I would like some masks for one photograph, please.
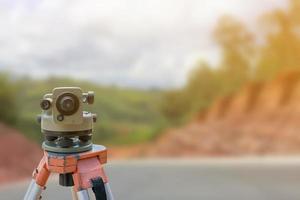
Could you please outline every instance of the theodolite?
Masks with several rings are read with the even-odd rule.
[[[94,92],[83,93],[80,87],[62,87],[53,89],[52,93],[46,94],[41,101],[40,105],[42,109],[42,114],[38,116],[38,120],[41,126],[41,130],[45,139],[42,146],[44,151],[44,155],[39,164],[33,173],[33,178],[23,200],[36,200],[41,199],[42,192],[46,187],[47,181],[51,173],[55,173],[59,174],[59,185],[67,187],[72,187],[72,195],[74,200],[90,200],[88,190],[92,189],[97,200],[114,200],[103,166],[107,161],[107,149],[101,145],[96,145],[92,143],[93,124],[97,119],[97,115],[83,110],[83,104],[94,104]]]

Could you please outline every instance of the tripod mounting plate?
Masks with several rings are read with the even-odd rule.
[[[78,153],[57,153],[49,151],[44,151],[44,157],[47,158],[48,167],[49,171],[54,172],[59,174],[74,173],[76,170],[78,161],[81,160],[90,158],[97,157],[102,165],[106,163],[107,161],[107,148],[101,145],[92,145],[92,150],[84,152]]]

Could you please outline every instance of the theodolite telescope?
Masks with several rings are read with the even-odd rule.
[[[46,94],[41,101],[40,105],[43,111],[43,112],[38,118],[41,125],[41,130],[45,137],[43,145],[44,150],[63,153],[77,152],[81,152],[89,150],[92,148],[92,144],[91,139],[92,135],[93,125],[97,118],[96,114],[90,113],[92,112],[83,111],[83,104],[94,104],[94,92],[83,93],[81,89],[77,87],[60,87],[53,90],[51,94]]]

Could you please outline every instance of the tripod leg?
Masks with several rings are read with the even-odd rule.
[[[89,196],[87,188],[86,190],[82,190],[77,192],[77,194],[78,200],[89,200],[90,199]]]
[[[110,186],[108,182],[104,183],[102,179],[103,178],[96,178],[98,179],[93,179],[91,180],[93,188],[92,186],[92,189],[93,191],[97,200],[114,200]]]
[[[97,200],[113,200],[113,196],[106,176],[102,166],[98,158],[94,157],[92,158],[79,160],[77,164],[77,171],[73,174],[73,178],[75,186],[76,191],[86,190],[87,189],[92,188],[95,194]]]
[[[102,178],[98,177],[99,178],[91,179],[92,185],[92,189],[95,195],[96,200],[107,200],[107,194],[105,184]]]
[[[105,183],[105,188],[107,196],[107,200],[114,200],[111,189],[109,183]]]
[[[32,180],[25,195],[24,200],[36,200],[40,199],[41,194],[43,189],[44,188],[40,186],[34,181],[36,180]]]
[[[72,194],[72,200],[78,200],[77,192],[76,192],[74,187],[73,186],[71,190]]]
[[[33,179],[30,184],[28,189],[24,197],[24,200],[38,200],[41,198],[41,194],[45,187],[47,181],[49,177],[50,173],[47,168],[46,165],[45,156],[40,162],[40,163],[38,167],[33,173]]]

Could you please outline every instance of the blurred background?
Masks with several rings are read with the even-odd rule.
[[[97,94],[95,104],[87,109],[97,113],[100,117],[93,136],[94,143],[104,144],[110,148],[109,156],[110,160],[180,158],[193,160],[230,157],[238,160],[247,157],[276,157],[285,158],[300,156],[300,11],[300,0],[294,0],[162,0],[143,1],[139,0],[120,1],[40,0],[0,0],[0,11],[0,183],[6,183],[28,177],[42,155],[40,145],[43,139],[39,126],[36,122],[36,115],[40,113],[39,103],[42,96],[58,86],[81,86],[85,91],[92,90]]]

